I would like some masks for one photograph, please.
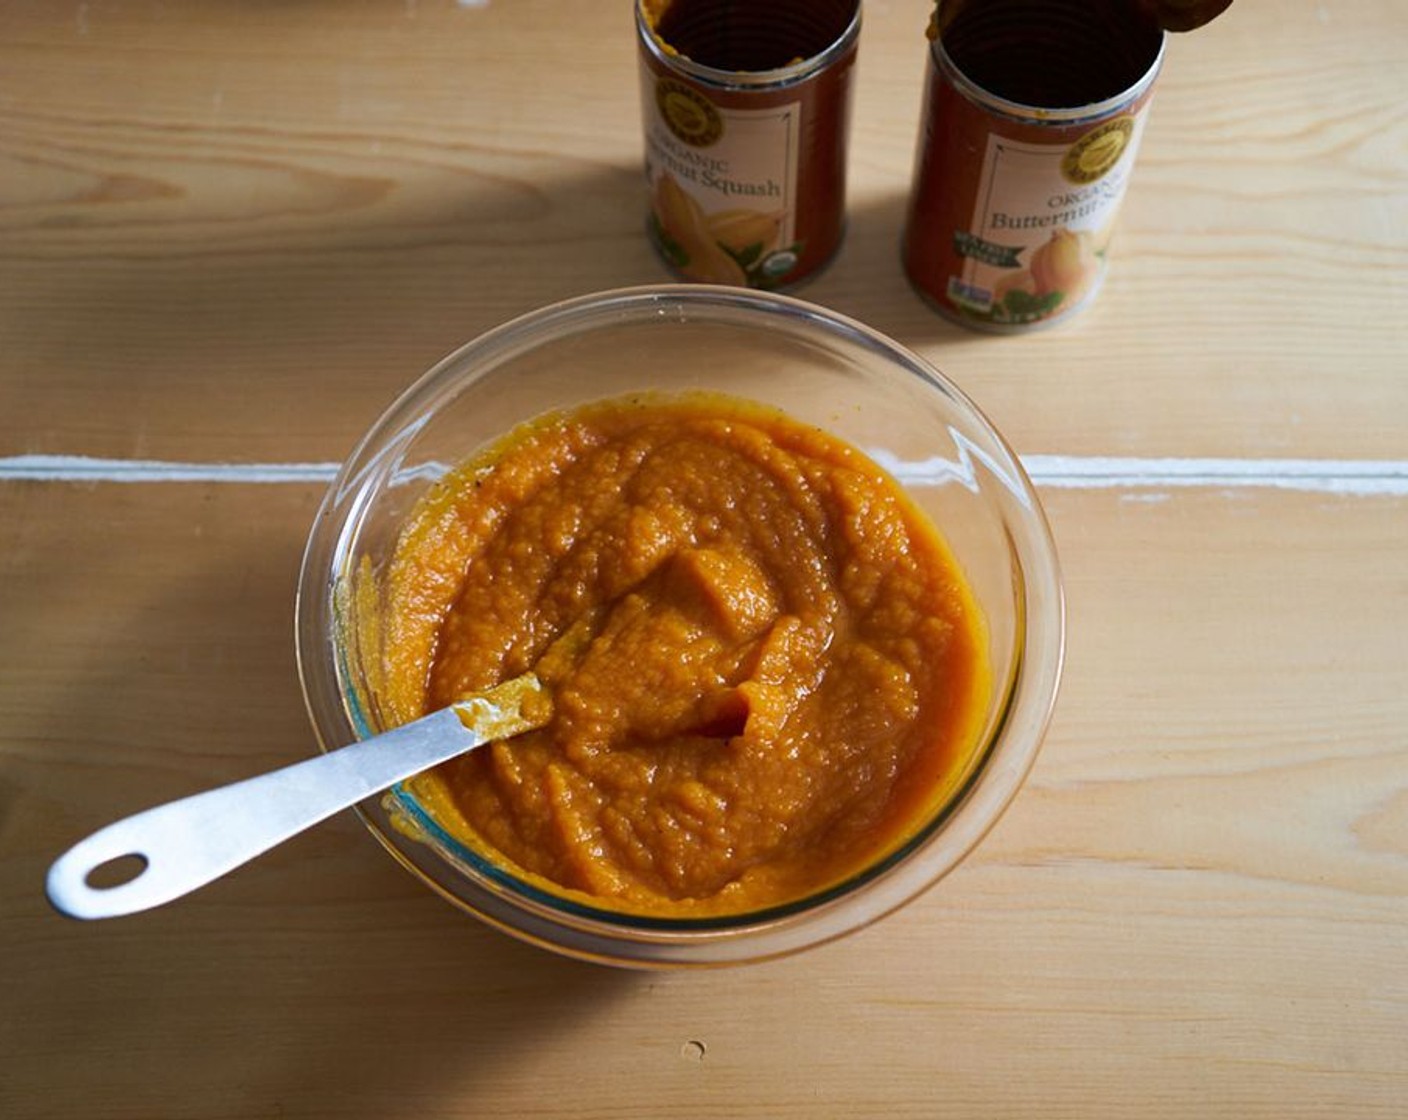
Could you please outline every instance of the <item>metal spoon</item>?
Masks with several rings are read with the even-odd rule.
[[[552,707],[536,674],[528,673],[402,727],[276,771],[180,799],[115,822],[76,844],[51,866],[45,883],[49,900],[59,911],[79,919],[95,919],[121,916],[162,905],[211,882],[322,820],[430,767],[489,742],[505,739],[547,724]],[[136,875],[114,886],[96,886],[89,882],[96,870],[115,861],[132,861],[142,864]]]

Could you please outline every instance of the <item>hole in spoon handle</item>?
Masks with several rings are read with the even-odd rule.
[[[146,871],[151,861],[143,854],[136,851],[107,860],[92,869],[85,878],[85,884],[91,889],[103,891],[117,888],[135,879]]]
[[[129,819],[96,833],[73,847],[51,866],[46,881],[46,891],[51,902],[58,910],[72,917],[87,919],[127,914],[157,904],[150,901],[149,877],[159,874],[159,868],[148,854],[125,842],[127,829],[115,834]]]

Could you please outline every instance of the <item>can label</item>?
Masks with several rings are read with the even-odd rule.
[[[995,325],[1032,324],[1079,305],[1095,288],[1100,279],[1116,213],[1130,176],[1146,114],[1142,113],[1125,114],[1092,127],[1073,142],[1032,143],[992,133],[987,134],[972,216],[966,227],[952,230],[953,269],[945,285],[946,297],[969,314]]]
[[[693,280],[759,287],[769,286],[793,271],[805,246],[796,237],[797,180],[801,106],[796,100],[753,111],[719,106],[694,87],[672,78],[655,76],[647,66],[643,71],[645,106],[645,172],[651,200],[650,233],[660,253],[683,275]]]
[[[730,0],[637,0],[636,22],[640,52],[645,181],[648,192],[647,230],[660,257],[684,279],[767,289],[787,287],[806,279],[830,261],[840,245],[844,228],[845,160],[851,85],[859,28],[859,0],[770,0],[765,4],[740,4]]]
[[[1104,277],[1114,220],[1132,174],[1163,55],[1163,32],[1144,8],[1119,0],[943,0],[932,23],[922,131],[904,241],[904,265],[912,285],[946,315],[970,326],[1002,331],[1024,330],[1063,318],[1090,301]]]

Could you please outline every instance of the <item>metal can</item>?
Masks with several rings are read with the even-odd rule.
[[[928,32],[931,43],[922,128],[903,246],[904,267],[913,286],[943,314],[965,325],[995,331],[1019,331],[1065,319],[1090,302],[1104,279],[1112,227],[1131,174],[1164,50],[1165,32],[1149,6],[1123,0],[940,0]]]
[[[662,259],[684,279],[772,289],[795,285],[828,264],[840,246],[844,228],[846,155],[853,74],[860,20],[860,0],[637,0],[636,21],[640,47],[649,235]]]

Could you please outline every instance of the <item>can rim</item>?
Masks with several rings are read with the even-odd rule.
[[[1008,99],[992,92],[968,77],[947,52],[940,35],[934,35],[931,41],[931,50],[934,63],[966,98],[978,105],[1012,119],[1028,122],[1059,124],[1079,123],[1107,116],[1139,99],[1150,89],[1163,64],[1168,42],[1168,32],[1160,29],[1159,47],[1148,69],[1130,88],[1103,100],[1076,106],[1057,108],[1036,106]]]
[[[701,64],[669,48],[653,29],[645,10],[645,0],[635,0],[635,21],[639,39],[651,56],[666,67],[717,88],[759,90],[795,84],[830,66],[854,46],[859,35],[862,3],[855,0],[853,14],[845,29],[830,45],[816,54],[783,67],[757,71],[726,70]]]

